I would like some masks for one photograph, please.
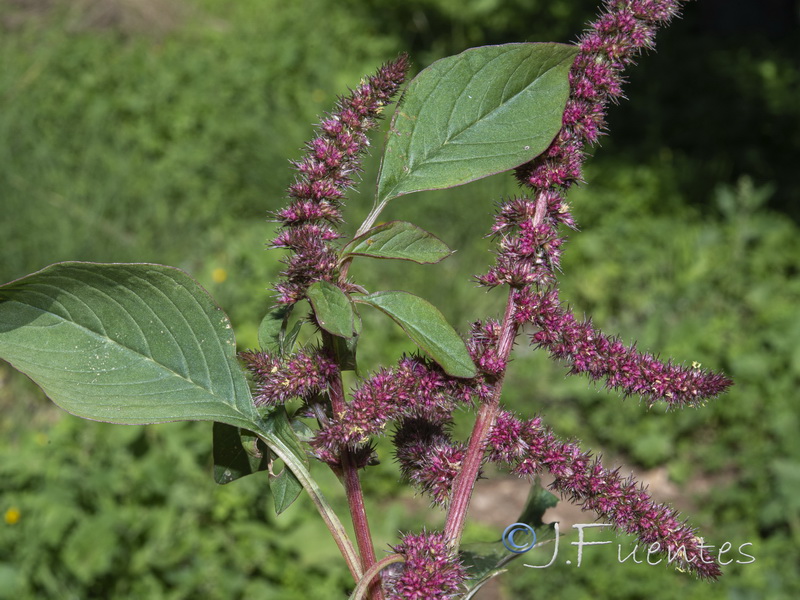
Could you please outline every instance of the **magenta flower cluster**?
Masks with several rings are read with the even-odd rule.
[[[383,433],[388,423],[402,419],[439,425],[448,421],[457,404],[470,399],[472,390],[467,382],[447,376],[438,365],[420,357],[403,357],[396,368],[382,370],[362,382],[353,390],[351,399],[347,404],[343,413],[334,415],[330,423],[319,431],[311,443],[318,458],[335,465],[342,447],[356,448],[366,443],[371,436]]]
[[[449,499],[453,481],[460,470],[466,450],[465,444],[453,442],[446,429],[447,425],[442,423],[436,423],[424,418],[408,418],[400,422],[393,439],[396,450],[396,457],[403,475],[415,488],[428,495],[433,503],[444,506]]]
[[[442,600],[455,597],[462,589],[462,583],[466,577],[466,570],[452,551],[445,536],[441,532],[423,532],[417,535],[408,534],[403,537],[401,543],[392,548],[395,552],[404,556],[405,560],[400,576],[389,578],[388,585],[389,591],[388,600]]]
[[[319,352],[312,353],[300,351],[285,360],[281,360],[266,353],[249,351],[239,354],[252,374],[256,384],[256,393],[253,400],[258,405],[277,405],[295,397],[307,399],[326,390],[328,385],[339,373],[338,367],[334,361]]]
[[[600,460],[581,450],[577,445],[561,441],[547,428],[543,427],[539,418],[522,421],[503,410],[498,416],[488,438],[488,459],[494,461],[511,465],[514,473],[526,476],[538,475],[546,469],[555,477],[552,487],[587,511],[594,511],[602,518],[624,531],[637,536],[641,542],[667,553],[676,567],[693,571],[703,578],[717,578],[721,573],[714,557],[703,546],[703,541],[693,529],[678,519],[677,513],[668,506],[654,503],[645,490],[632,478],[623,479],[617,470],[611,471],[603,467]]]
[[[729,378],[694,367],[688,368],[661,361],[597,330],[589,320],[578,320],[559,300],[557,291],[552,289],[560,262],[560,251],[564,240],[557,233],[558,224],[576,227],[565,198],[568,188],[580,180],[585,146],[595,143],[605,126],[605,105],[621,97],[622,70],[643,50],[652,47],[656,29],[679,13],[680,2],[672,0],[606,0],[605,10],[579,41],[579,51],[570,73],[571,90],[564,115],[562,129],[546,151],[531,162],[517,169],[517,179],[532,191],[533,198],[512,198],[501,205],[492,232],[499,237],[496,265],[478,280],[490,288],[504,283],[514,287],[515,321],[518,326],[531,323],[539,330],[530,338],[533,344],[548,349],[554,358],[565,360],[570,366],[570,374],[587,373],[592,380],[604,379],[607,387],[646,399],[648,406],[661,399],[674,407],[695,406],[725,391],[731,384]]]
[[[330,242],[341,236],[332,226],[342,221],[340,207],[346,191],[353,183],[353,177],[359,170],[360,157],[369,145],[367,131],[376,126],[378,117],[404,81],[408,59],[403,55],[396,60],[381,67],[378,72],[359,85],[349,96],[340,99],[336,111],[322,121],[318,136],[308,144],[306,156],[294,165],[299,173],[295,183],[289,187],[290,205],[275,215],[284,227],[273,242],[273,247],[289,249],[294,253],[286,260],[286,269],[282,272],[283,280],[275,286],[280,304],[293,304],[303,299],[307,287],[318,280],[336,281],[337,254]]]
[[[586,373],[593,380],[604,379],[607,387],[621,392],[626,396],[636,395],[644,399],[649,406],[662,399],[671,407],[697,406],[725,391],[733,383],[723,375],[703,370],[699,366],[685,367],[657,360],[653,355],[637,352],[634,345],[626,346],[618,339],[606,335],[593,327],[590,320],[578,321],[573,314],[561,305],[556,288],[545,292],[535,292],[528,288],[517,290],[515,297],[515,320],[520,324],[531,323],[539,329],[530,337],[533,343],[548,350],[552,357],[566,361],[571,366],[570,373]]]

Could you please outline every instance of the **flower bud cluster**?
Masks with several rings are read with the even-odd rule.
[[[605,0],[603,13],[594,21],[578,41],[579,50],[570,72],[570,93],[563,119],[563,127],[544,154],[516,170],[519,181],[540,193],[549,190],[562,192],[581,179],[584,145],[595,143],[605,127],[605,107],[609,101],[616,101],[622,97],[622,70],[633,63],[642,50],[653,48],[656,29],[668,23],[679,11],[682,2],[675,0]]]
[[[557,234],[558,225],[576,226],[566,201],[566,190],[581,179],[585,145],[595,144],[605,127],[605,105],[622,97],[622,71],[645,49],[652,48],[656,30],[678,14],[681,2],[674,0],[605,0],[603,12],[578,41],[579,50],[569,74],[570,93],[562,120],[562,128],[545,152],[515,170],[520,183],[532,189],[532,198],[512,198],[501,204],[492,233],[500,236],[496,264],[484,275],[477,278],[482,285],[492,287],[505,284],[517,287],[529,285],[544,287],[554,284],[554,270],[558,268],[563,239]]]
[[[396,459],[400,465],[403,476],[420,491],[428,495],[433,503],[444,506],[448,502],[452,489],[453,482],[460,469],[466,449],[465,444],[453,443],[446,431],[445,425],[421,418],[409,418],[402,421],[398,427],[393,440],[396,450]]]
[[[628,533],[636,535],[642,543],[665,552],[677,568],[691,571],[703,578],[715,578],[722,574],[715,559],[702,545],[702,539],[668,506],[655,503],[646,491],[631,477],[624,479],[617,470],[606,470],[598,459],[581,450],[577,445],[559,440],[548,428],[542,427],[540,418],[522,421],[503,410],[496,420],[488,440],[487,455],[490,460],[510,464],[516,474],[528,476],[538,475],[547,469],[554,477],[553,488],[572,501],[581,504],[583,509],[595,511],[603,520]]]
[[[404,80],[408,59],[402,54],[398,59],[381,67],[375,75],[362,82],[349,96],[340,99],[335,112],[327,116],[321,123],[318,136],[307,144],[307,155],[294,165],[300,175],[287,191],[292,201],[289,206],[275,214],[284,228],[273,242],[274,247],[290,249],[294,254],[285,260],[286,269],[281,273],[284,279],[275,286],[280,304],[293,304],[302,299],[308,286],[317,280],[336,281],[337,254],[329,242],[340,237],[332,225],[341,222],[340,209],[346,190],[352,186],[354,173],[358,173],[360,157],[369,145],[366,132],[376,126],[378,116],[396,93]]]
[[[328,385],[338,374],[338,368],[335,362],[320,352],[311,352],[300,351],[284,360],[262,352],[246,351],[239,355],[253,375],[256,385],[255,404],[261,406],[270,406],[281,404],[294,397],[307,398],[324,391]]]
[[[466,571],[459,559],[451,550],[443,533],[422,531],[419,535],[409,534],[403,536],[401,543],[392,548],[395,552],[404,556],[405,560],[400,574],[395,577],[386,577],[389,590],[388,600],[443,600],[456,597],[463,590],[462,583],[466,577]]]

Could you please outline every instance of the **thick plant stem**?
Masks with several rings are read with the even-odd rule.
[[[361,565],[364,572],[368,571],[376,564],[376,559],[361,486],[357,468],[350,450],[345,446],[341,452],[342,479],[344,484],[351,517],[361,558]],[[329,386],[332,409],[335,416],[345,411],[345,403],[341,375],[338,375]],[[370,587],[369,600],[383,600],[382,588],[379,580]],[[332,348],[334,344],[329,334],[323,333],[324,345],[328,348]]]
[[[317,508],[343,556],[354,579],[357,583],[362,578],[363,572],[358,555],[350,540],[344,527],[338,517],[324,497],[318,486],[308,471],[289,449],[284,446],[279,438],[262,433],[257,433],[260,439],[287,465],[297,478]]]
[[[495,383],[495,389],[491,398],[480,407],[469,441],[467,451],[460,470],[453,484],[452,498],[447,515],[444,532],[454,551],[458,549],[474,486],[483,462],[486,441],[499,410],[499,404],[505,372],[504,370]],[[518,329],[513,319],[514,307],[514,288],[509,291],[497,352],[500,359],[504,361],[508,360]]]

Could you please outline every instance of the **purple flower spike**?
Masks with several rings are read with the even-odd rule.
[[[389,594],[387,600],[443,600],[455,597],[463,591],[462,583],[466,577],[466,570],[449,548],[444,534],[436,532],[430,533],[424,532],[418,535],[408,534],[403,537],[401,543],[393,548],[395,552],[404,555],[405,561],[401,574],[395,578],[388,579]]]
[[[395,369],[382,369],[355,389],[342,414],[334,415],[334,420],[328,427],[319,431],[312,443],[315,447],[355,446],[363,443],[372,435],[382,433],[389,422],[404,417],[420,417],[440,424],[449,420],[459,398],[463,397],[459,381],[449,377],[434,364],[417,357],[404,357]]]
[[[669,562],[680,569],[693,572],[701,578],[714,579],[722,575],[716,560],[703,546],[703,540],[668,506],[655,503],[646,492],[632,477],[623,479],[617,470],[611,471],[604,468],[598,459],[594,459],[574,444],[560,441],[548,428],[542,427],[539,418],[521,422],[508,412],[503,411],[499,414],[489,437],[488,455],[491,460],[512,464],[514,473],[526,476],[538,475],[546,468],[555,478],[551,487],[572,501],[581,504],[584,510],[592,510],[619,529],[637,536],[642,543],[655,550],[665,552]]]
[[[521,323],[528,321],[537,327],[538,331],[532,335],[532,343],[547,349],[554,358],[565,360],[571,367],[570,374],[587,373],[592,380],[605,379],[606,386],[629,395],[640,395],[651,407],[657,400],[664,400],[671,407],[697,406],[727,390],[734,383],[724,375],[703,370],[696,363],[689,367],[677,366],[670,361],[661,362],[652,355],[636,351],[635,346],[625,346],[620,340],[603,334],[593,327],[590,320],[578,321],[572,313],[560,303],[557,290],[541,293],[525,289],[515,293],[516,307],[515,318]]]
[[[303,298],[309,285],[320,280],[334,282],[336,278],[336,252],[328,243],[339,236],[329,224],[341,223],[341,203],[346,191],[353,184],[353,175],[360,170],[359,159],[370,143],[365,132],[375,127],[383,109],[397,92],[405,77],[408,57],[401,55],[398,59],[381,67],[376,74],[363,82],[348,96],[340,99],[336,112],[326,117],[320,125],[318,137],[307,143],[307,155],[294,165],[300,175],[287,191],[292,203],[275,215],[285,228],[273,242],[273,246],[291,249],[295,254],[285,261],[287,268],[282,272],[283,280],[275,286],[279,304],[294,304]]]

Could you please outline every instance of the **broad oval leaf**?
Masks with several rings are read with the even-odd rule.
[[[348,338],[354,336],[354,312],[352,303],[346,294],[338,287],[326,281],[317,281],[309,287],[306,294],[313,308],[318,325],[333,335]]]
[[[439,238],[415,225],[402,221],[392,221],[372,228],[362,235],[355,238],[343,248],[342,253],[343,258],[352,255],[366,256],[375,258],[407,260],[423,264],[431,264],[439,262],[454,252]]]
[[[208,420],[251,429],[256,413],[244,372],[236,359],[235,339],[227,316],[189,275],[175,268],[150,264],[103,264],[70,262],[57,264],[0,287],[0,356],[35,381],[53,401],[72,414],[89,419],[124,424],[143,424],[185,420]]]
[[[421,72],[409,85],[394,115],[379,177],[376,204],[381,206],[391,198],[417,191],[452,187],[514,168],[531,160],[546,149],[561,127],[563,114],[569,91],[568,73],[578,48],[573,46],[551,43],[525,43],[479,47],[437,61]]]
[[[470,378],[476,376],[476,370],[463,341],[437,308],[421,297],[402,291],[386,291],[363,296],[355,296],[354,301],[365,303],[379,309],[399,324],[411,339],[449,374],[455,377]]]

